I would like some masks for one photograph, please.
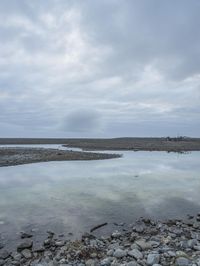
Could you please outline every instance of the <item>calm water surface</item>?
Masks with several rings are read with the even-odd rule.
[[[16,232],[29,228],[35,228],[40,231],[48,229],[54,230],[57,232],[73,232],[75,236],[89,229],[95,225],[105,222],[112,224],[115,222],[125,222],[129,223],[141,216],[150,216],[158,218],[169,217],[183,217],[188,213],[200,212],[200,152],[194,152],[187,154],[183,154],[159,152],[133,152],[123,152],[124,156],[121,158],[108,160],[94,161],[81,161],[49,162],[0,168],[0,231],[2,235],[12,235]]]

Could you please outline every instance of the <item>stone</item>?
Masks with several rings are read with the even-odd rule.
[[[109,266],[111,264],[112,260],[112,258],[108,257],[109,258],[104,258],[100,263],[101,266]]]
[[[187,244],[189,248],[193,248],[194,246],[198,244],[198,241],[195,239],[191,239],[187,241]]]
[[[143,254],[137,249],[132,249],[134,250],[130,250],[128,253],[128,255],[136,259],[136,260],[141,259],[143,258]]]
[[[86,261],[85,264],[87,266],[95,266],[96,265],[96,261],[92,259],[90,259]]]
[[[27,259],[33,258],[32,257],[32,255],[29,249],[23,249],[21,252],[22,256],[26,258]]]
[[[147,250],[152,249],[152,247],[151,243],[147,242],[144,240],[138,240],[134,242],[142,249],[140,250]]]
[[[65,241],[60,240],[55,242],[55,246],[60,247],[65,245]]]
[[[35,252],[43,252],[45,249],[43,245],[38,243],[34,243],[33,248],[32,246],[32,251]]]
[[[127,252],[126,251],[119,248],[115,250],[113,254],[114,257],[118,258],[122,258],[127,255]]]
[[[135,261],[131,261],[127,263],[126,266],[139,266],[139,264]]]
[[[0,259],[0,266],[3,266],[5,263],[6,262],[2,259]]]
[[[23,239],[26,238],[30,238],[34,235],[30,234],[32,233],[24,232],[19,233],[21,234],[21,238]]]
[[[0,250],[0,259],[4,259],[4,260],[8,258],[10,256],[10,252],[9,252],[6,250]]]
[[[110,250],[107,251],[107,256],[112,256],[114,252],[111,248]]]
[[[187,258],[183,257],[178,257],[176,260],[176,265],[179,266],[188,266],[189,264],[189,260]]]
[[[112,233],[112,238],[117,238],[121,237],[122,234],[118,231],[116,231]]]
[[[34,242],[30,239],[25,239],[24,241],[20,243],[17,247],[17,250],[20,251],[24,249],[28,249],[32,247],[33,243]]]
[[[19,260],[23,257],[22,256],[21,254],[16,252],[17,253],[12,254],[13,259],[16,261],[21,261]]]
[[[152,254],[148,254],[147,259],[147,265],[149,265],[158,264],[160,260],[160,255],[156,253],[150,253]]]
[[[142,223],[136,223],[134,227],[133,226],[133,231],[138,232],[136,233],[140,233],[144,232],[145,228],[145,225]]]

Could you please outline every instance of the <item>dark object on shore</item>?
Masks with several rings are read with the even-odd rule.
[[[109,223],[105,222],[107,223],[100,224],[94,227],[90,230],[91,233],[96,230],[102,227],[107,225]]]

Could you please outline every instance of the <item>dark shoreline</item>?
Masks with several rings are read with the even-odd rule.
[[[135,138],[120,138],[102,139],[80,138],[64,138],[66,139],[60,138],[61,139],[55,138],[0,138],[0,145],[16,144],[60,144],[64,145],[68,147],[80,148],[84,150],[122,150],[145,151],[160,151],[175,152],[196,151],[200,151],[200,138],[139,138],[133,137]]]

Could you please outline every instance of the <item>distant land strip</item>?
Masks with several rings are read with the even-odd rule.
[[[168,137],[158,138],[151,138],[129,137],[127,138],[67,138],[0,138],[0,145],[16,144],[60,144],[69,147],[80,148],[84,150],[122,150],[145,151],[158,151],[179,152],[196,151],[200,151],[200,138],[179,137],[173,138]]]

